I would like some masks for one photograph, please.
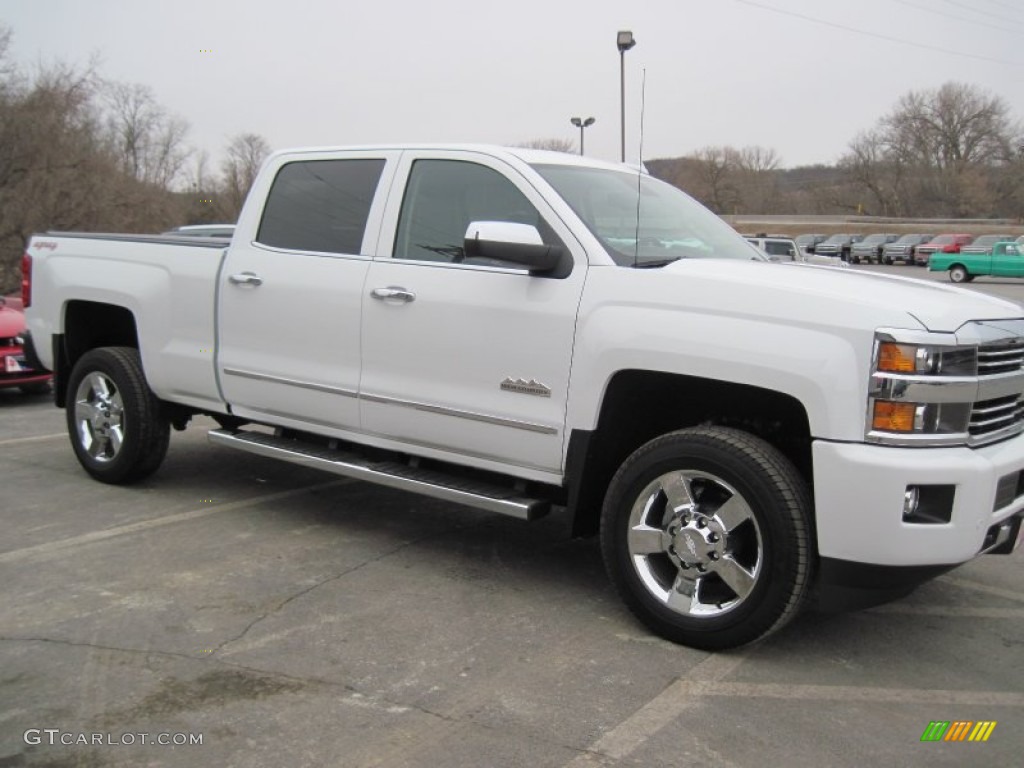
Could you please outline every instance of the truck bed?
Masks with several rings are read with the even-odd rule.
[[[75,304],[92,301],[124,307],[132,313],[148,383],[156,394],[162,398],[205,410],[224,411],[214,370],[216,289],[217,277],[229,242],[223,239],[157,235],[64,232],[49,232],[32,237],[28,251],[32,259],[34,307],[39,311],[31,314],[29,329],[34,339],[49,339],[51,334],[64,334],[67,322],[73,322]],[[44,343],[35,349],[46,368],[56,369],[54,350]]]

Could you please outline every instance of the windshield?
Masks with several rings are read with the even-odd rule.
[[[910,234],[908,235],[904,235],[894,242],[897,244],[912,244],[917,242],[922,239],[922,235]]]
[[[563,198],[607,251],[619,266],[660,266],[682,258],[724,258],[750,260],[765,259],[758,250],[751,248],[733,228],[677,188],[648,176],[600,168],[538,164],[533,167]]]
[[[938,244],[946,244],[954,242],[954,237],[950,235],[940,235],[932,240],[931,243]]]
[[[838,234],[830,236],[826,241],[825,239],[824,244],[842,244],[849,240],[851,236],[846,234]]]

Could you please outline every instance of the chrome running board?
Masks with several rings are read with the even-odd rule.
[[[415,467],[395,462],[371,460],[354,453],[312,445],[263,433],[215,429],[208,432],[208,439],[212,443],[267,457],[274,458],[352,478],[378,484],[525,520],[532,520],[543,516],[550,511],[550,501],[519,496],[513,489],[486,482],[453,477],[439,471]]]

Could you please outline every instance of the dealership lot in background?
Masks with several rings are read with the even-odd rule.
[[[790,765],[1017,765],[1024,735],[1024,554],[985,557],[924,586],[907,599],[868,611],[837,616],[807,614],[761,645],[721,655],[671,645],[644,631],[615,597],[604,575],[596,541],[571,541],[559,516],[529,524],[210,447],[202,423],[172,437],[170,457],[160,473],[141,485],[118,489],[93,482],[77,466],[64,433],[63,415],[44,398],[0,391],[0,454],[3,458],[0,558],[0,766],[105,766],[166,765],[599,766],[764,765],[786,761]],[[61,735],[202,734],[202,745],[180,746],[27,744],[29,730],[58,729]],[[934,721],[996,721],[985,743],[921,743],[923,732]],[[1024,281],[980,278],[966,287],[1024,302]],[[899,265],[850,267],[946,282],[946,275]]]

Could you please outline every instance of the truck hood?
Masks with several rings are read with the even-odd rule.
[[[705,280],[720,281],[736,288],[740,296],[757,296],[759,307],[750,307],[755,311],[766,311],[770,305],[775,310],[767,314],[814,315],[826,312],[835,320],[850,315],[862,315],[866,321],[881,325],[903,319],[903,327],[922,326],[929,331],[953,333],[967,321],[1017,318],[1024,317],[1024,308],[1015,303],[965,289],[912,278],[798,263],[789,264],[711,259],[691,259],[674,262],[664,268],[665,274],[677,276],[701,293],[699,283]]]

